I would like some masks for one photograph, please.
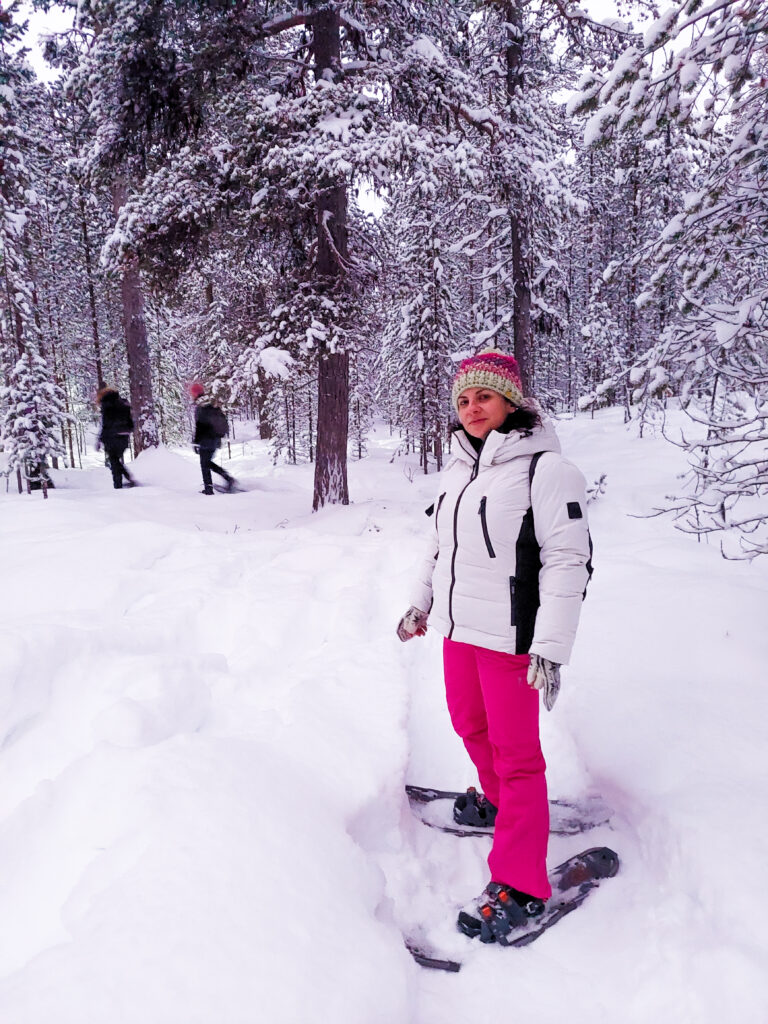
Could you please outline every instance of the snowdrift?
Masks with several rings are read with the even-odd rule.
[[[600,798],[614,810],[611,822],[583,836],[552,837],[552,865],[590,844],[617,849],[622,872],[528,950],[479,947],[454,931],[455,908],[485,885],[488,839],[457,839],[421,825],[407,805],[404,782],[458,789],[476,781],[442,703],[438,636],[401,645],[394,635],[437,481],[392,458],[398,439],[377,435],[365,460],[350,467],[352,506],[310,514],[311,467],[273,467],[261,441],[233,445],[229,467],[249,489],[240,494],[201,497],[198,465],[190,453],[162,450],[142,455],[131,467],[142,487],[116,492],[103,466],[59,473],[49,500],[0,492],[4,585],[0,594],[0,884],[5,926],[0,937],[0,1019],[15,1024],[249,1024],[438,1022],[506,1019],[541,1024],[761,1022],[768,1018],[768,902],[761,879],[768,848],[760,813],[768,795],[765,762],[768,565],[725,563],[715,549],[676,532],[665,518],[640,518],[680,485],[681,453],[658,437],[640,439],[611,411],[559,424],[564,449],[591,481],[607,473],[607,491],[590,507],[596,570],[559,703],[542,724],[552,798]],[[437,975],[417,967],[403,945],[403,934],[417,934],[465,965],[460,975]]]

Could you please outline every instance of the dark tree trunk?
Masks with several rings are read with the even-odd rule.
[[[132,262],[122,270],[121,291],[123,323],[129,372],[130,402],[135,425],[134,434],[134,448],[137,455],[146,448],[158,446],[158,435],[152,389],[151,361],[145,320],[143,295],[138,266]],[[113,191],[116,214],[125,199],[125,186],[117,185]]]
[[[317,445],[314,481],[313,511],[327,504],[348,504],[347,455],[349,390],[349,358],[347,353],[336,353],[321,359],[318,376],[318,392]]]
[[[510,210],[514,291],[514,310],[513,319],[514,353],[520,368],[523,393],[530,393],[533,377],[533,332],[531,316],[531,305],[529,231],[525,210],[520,208],[522,200],[518,195],[517,200],[518,207]],[[505,54],[508,115],[513,124],[517,119],[515,103],[522,98],[524,88],[523,21],[522,3],[516,1],[503,4],[507,35],[507,46]]]
[[[349,357],[347,353],[322,352],[320,357],[318,373],[317,445],[314,482],[313,511],[327,504],[348,504],[347,455],[349,407]],[[345,184],[329,181],[320,190],[316,205],[318,241],[317,266],[318,277],[330,287],[340,278],[348,255],[347,228],[347,200]],[[332,7],[318,9],[312,20],[314,67],[315,78],[320,78],[325,73],[335,74],[340,67],[340,26],[338,14]]]
[[[151,364],[144,312],[143,296],[138,268],[134,265],[124,268],[121,283],[121,291],[130,388],[130,403],[135,423],[134,442],[136,455],[147,448],[158,446],[158,436],[152,389]]]
[[[91,321],[91,328],[97,383],[97,389],[105,387],[98,323],[93,275],[92,259],[85,202],[85,197],[82,185],[79,185],[79,204],[85,263]]]
[[[503,3],[503,11],[506,23],[507,35],[507,48],[505,53],[506,69],[506,87],[508,102],[516,95],[522,95],[524,83],[523,62],[523,25],[522,4],[519,0]],[[517,120],[513,113],[512,119]]]
[[[267,402],[271,387],[271,383],[270,379],[264,371],[262,366],[258,366],[257,373],[256,406],[259,422],[259,435],[261,439],[268,440],[272,438],[273,434],[273,430],[268,418],[267,409]]]
[[[514,339],[514,351],[520,370],[523,394],[530,394],[533,377],[533,339],[531,313],[532,297],[531,299],[529,264],[524,230],[518,217],[513,214],[511,221],[512,254],[514,285],[514,310],[513,317]]]
[[[18,308],[14,308],[14,318],[15,334],[17,345],[18,356],[20,359],[24,352],[24,331],[22,319]]]

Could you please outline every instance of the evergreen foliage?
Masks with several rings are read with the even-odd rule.
[[[689,1],[672,5],[619,60],[607,76],[586,82],[574,106],[594,110],[588,129],[596,142],[615,131],[639,130],[644,137],[661,137],[673,126],[693,137],[700,151],[693,186],[680,197],[680,208],[646,244],[656,264],[648,286],[657,294],[675,274],[678,311],[642,364],[651,378],[667,380],[669,373],[693,419],[707,429],[688,444],[692,464],[693,490],[674,503],[680,526],[698,534],[725,531],[724,551],[731,556],[751,557],[768,549],[766,518],[758,508],[768,493],[765,469],[766,432],[765,409],[768,398],[768,283],[765,239],[768,228],[768,203],[764,179],[768,162],[768,112],[766,86],[768,67],[768,5],[760,0],[708,6]]]
[[[255,418],[276,459],[315,462],[315,506],[347,501],[346,458],[364,458],[371,423],[383,415],[427,471],[441,466],[449,433],[449,384],[455,359],[490,346],[517,354],[526,390],[554,411],[618,404],[645,429],[671,401],[682,402],[698,425],[690,440],[691,486],[672,503],[681,525],[700,534],[725,530],[741,540],[727,554],[764,552],[766,345],[765,166],[768,5],[762,0],[707,6],[677,1],[641,33],[628,22],[595,19],[574,4],[512,0],[341,0],[335,3],[261,0],[78,0],[76,24],[45,47],[61,78],[46,88],[36,82],[19,49],[24,37],[17,4],[3,10],[0,46],[0,360],[4,377],[28,406],[37,387],[39,446],[33,446],[8,389],[2,402],[7,449],[78,465],[94,415],[93,394],[105,382],[131,393],[138,445],[183,442],[190,430],[187,384],[199,378],[233,417]],[[648,4],[631,0],[626,12],[646,17]],[[373,194],[381,208],[375,217],[364,209]]]
[[[11,371],[8,385],[3,388],[2,396],[5,406],[2,428],[3,447],[8,457],[9,466],[20,471],[28,486],[51,486],[47,471],[49,459],[55,459],[61,452],[61,425],[64,415],[60,392],[53,381],[46,361],[31,349],[24,352]]]

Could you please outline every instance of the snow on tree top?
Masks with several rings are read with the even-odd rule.
[[[430,61],[435,61],[439,63],[444,63],[444,57],[442,53],[432,40],[425,36],[420,36],[412,43],[406,52],[418,54]]]
[[[291,367],[294,361],[292,356],[287,351],[273,347],[267,346],[260,351],[259,356],[259,360],[264,370],[268,375],[285,379],[289,376]]]
[[[601,98],[606,99],[612,94],[617,87],[633,70],[634,66],[638,61],[640,54],[637,48],[633,46],[629,46],[619,57],[616,61],[611,72],[601,90]]]
[[[6,210],[5,215],[5,221],[8,226],[9,231],[19,237],[23,234],[28,217],[26,211],[16,211]]]
[[[644,35],[643,44],[646,49],[650,49],[658,45],[668,33],[679,12],[679,7],[671,7],[666,11],[653,23],[649,26]]]
[[[586,123],[584,131],[584,143],[588,146],[595,144],[603,138],[605,134],[605,127],[619,115],[619,110],[614,104],[607,104],[594,113]]]
[[[685,89],[694,85],[698,79],[701,71],[699,64],[694,61],[686,61],[679,73],[679,79],[681,87]]]
[[[691,191],[683,194],[682,198],[684,210],[687,212],[694,209],[699,206],[702,200],[703,196],[701,191]]]
[[[632,31],[632,26],[630,22],[617,18],[610,17],[599,22],[605,27],[619,33],[628,33]]]
[[[723,320],[715,324],[715,335],[720,345],[726,345],[734,339],[738,333],[742,323],[735,323]]]
[[[349,142],[349,129],[364,123],[365,111],[358,109],[349,109],[335,113],[322,118],[318,123],[318,129],[332,136],[339,141]]]

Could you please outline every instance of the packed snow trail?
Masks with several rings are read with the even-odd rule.
[[[0,876],[6,924],[0,943],[0,1019],[17,1024],[228,1024],[317,1022],[422,1024],[498,1020],[499,999],[517,1021],[629,1024],[766,1020],[767,898],[760,883],[768,842],[756,811],[768,798],[765,764],[768,566],[724,563],[715,550],[676,533],[666,519],[636,519],[679,485],[680,453],[658,438],[638,439],[613,411],[559,425],[565,450],[591,480],[607,472],[608,491],[590,508],[596,571],[558,706],[541,720],[551,797],[601,796],[615,809],[610,828],[550,841],[551,865],[590,845],[611,845],[622,857],[621,874],[527,951],[479,947],[454,931],[455,907],[484,887],[488,838],[459,840],[421,825],[409,810],[404,782],[460,788],[476,781],[444,708],[438,636],[399,644],[393,630],[402,613],[436,479],[412,474],[385,434],[373,440],[368,458],[349,467],[353,505],[311,514],[311,467],[273,467],[262,444],[234,445],[230,467],[249,489],[242,494],[201,497],[197,464],[189,453],[147,452],[133,466],[143,487],[115,493],[104,467],[59,474],[50,499],[0,494],[4,579],[0,602]],[[458,977],[419,969],[405,950],[401,935],[416,930],[466,965]]]

